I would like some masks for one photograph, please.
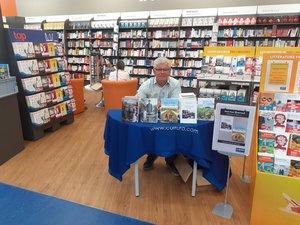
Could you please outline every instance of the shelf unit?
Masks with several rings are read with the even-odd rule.
[[[7,43],[12,43],[8,45],[9,51],[9,56],[11,69],[11,73],[16,75],[19,91],[18,98],[24,138],[30,140],[36,140],[44,136],[44,132],[49,129],[53,131],[59,128],[62,123],[68,124],[74,121],[73,113],[76,109],[72,87],[69,83],[71,78],[70,74],[66,72],[67,64],[62,46],[58,41],[58,37],[56,32],[40,31],[17,29],[7,29]]]
[[[118,32],[119,28],[118,24],[119,14],[110,14],[110,18],[101,14],[96,14],[91,22],[91,54],[95,56],[95,57],[99,57],[99,62],[98,64],[99,68],[97,74],[91,74],[91,84],[94,83],[97,76],[101,79],[105,78],[106,74],[106,67],[110,64],[115,65],[117,61],[118,55]]]
[[[65,46],[68,64],[68,69],[72,75],[73,78],[84,78],[85,82],[89,82],[90,78],[90,58],[91,48],[90,50],[91,45],[90,40],[91,36],[90,25],[91,21],[74,21],[66,20]]]
[[[234,7],[180,10],[154,11],[123,13],[116,13],[112,18],[111,13],[91,15],[88,19],[87,15],[78,16],[75,20],[71,19],[65,29],[67,34],[73,33],[89,32],[86,37],[74,37],[74,40],[67,40],[66,51],[68,55],[69,68],[73,71],[74,76],[84,76],[86,80],[90,80],[90,60],[89,55],[96,49],[105,59],[103,64],[99,71],[103,74],[106,62],[111,61],[114,65],[118,59],[124,60],[128,72],[134,77],[139,77],[140,83],[153,75],[152,68],[153,60],[159,56],[166,56],[171,59],[172,67],[172,74],[179,79],[183,86],[195,87],[196,75],[202,72],[203,47],[208,46],[260,47],[265,46],[300,46],[299,39],[299,13],[292,8],[288,9],[280,6],[280,10],[273,6],[248,6],[246,7]],[[80,53],[84,52],[84,54],[73,56],[71,52]],[[112,29],[111,22],[115,27],[120,29]]]
[[[143,76],[151,74],[150,63],[148,56],[148,51],[149,45],[148,47],[147,31],[148,33],[147,26],[147,19],[128,19],[122,20],[122,18],[119,22],[119,51],[118,53],[119,59],[123,60],[130,74],[133,75]]]

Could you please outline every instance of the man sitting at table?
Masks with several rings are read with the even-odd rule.
[[[179,81],[171,77],[170,78],[171,70],[171,65],[169,59],[163,57],[155,59],[153,65],[153,69],[155,77],[153,77],[144,82],[140,87],[137,94],[141,98],[158,98],[158,108],[160,108],[160,98],[178,98],[181,91],[181,87]],[[174,160],[177,155],[173,155],[165,158],[166,163],[169,168],[173,174],[178,176],[179,174],[174,164]],[[157,159],[157,155],[153,154],[148,154],[147,158],[143,166],[144,170],[147,170],[153,168],[153,162]]]

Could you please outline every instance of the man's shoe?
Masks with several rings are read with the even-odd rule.
[[[157,157],[148,156],[146,160],[143,165],[143,169],[145,170],[149,170],[153,168],[154,161],[155,161]]]
[[[180,176],[180,175],[177,169],[174,164],[175,163],[168,163],[166,164],[169,169],[170,169],[171,173],[175,176]]]

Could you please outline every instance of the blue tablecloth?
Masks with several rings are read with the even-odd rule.
[[[228,166],[228,157],[220,154],[216,151],[212,151],[213,122],[209,121],[200,121],[196,124],[185,124],[147,123],[134,123],[122,122],[121,115],[121,110],[110,110],[107,115],[104,135],[105,145],[104,143],[105,152],[109,157],[109,173],[113,176],[121,181],[124,173],[129,169],[131,164],[138,160],[141,157],[148,153],[154,153],[159,156],[167,157],[176,154],[182,154],[194,160],[203,167],[203,176],[215,187],[220,191],[226,186],[226,182]]]

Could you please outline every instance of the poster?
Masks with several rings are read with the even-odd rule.
[[[264,88],[265,92],[266,91],[287,92],[289,89],[289,82],[291,78],[292,68],[293,64],[293,60],[268,60],[267,65],[266,76],[266,80]]]
[[[254,119],[255,111],[255,107],[249,106],[217,103],[215,116],[216,115],[214,127],[213,146],[213,150],[224,152],[228,154],[241,155],[249,155],[250,147],[252,136]]]

